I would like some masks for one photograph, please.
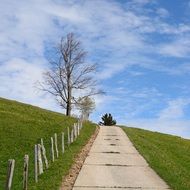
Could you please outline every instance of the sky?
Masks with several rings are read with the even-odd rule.
[[[0,97],[16,100],[59,112],[64,112],[50,95],[40,91],[35,88],[35,83],[42,80],[42,73],[49,68],[49,64],[48,60],[53,56],[52,51],[59,42],[61,37],[71,32],[75,33],[82,43],[84,49],[88,52],[87,61],[93,63],[97,63],[99,67],[96,77],[99,82],[99,87],[103,89],[107,93],[103,96],[98,96],[94,98],[96,102],[96,108],[90,119],[96,122],[100,121],[102,115],[107,112],[112,114],[119,124],[172,134],[188,138],[190,138],[190,0],[90,0],[22,0],[18,1],[14,0],[0,0]]]

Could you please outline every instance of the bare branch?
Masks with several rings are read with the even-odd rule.
[[[102,94],[102,91],[96,89],[97,82],[94,79],[93,74],[96,70],[96,64],[88,64],[85,62],[86,54],[87,54],[81,46],[81,42],[76,39],[73,32],[62,38],[58,47],[58,56],[57,60],[50,61],[51,67],[48,71],[43,74],[44,82],[40,83],[40,89],[51,94],[56,97],[56,99],[60,106],[66,109],[66,116],[71,114],[71,106],[77,104],[77,98],[73,91],[85,92],[81,99],[82,100],[83,98],[99,94]]]

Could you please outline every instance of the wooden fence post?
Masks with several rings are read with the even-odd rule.
[[[69,127],[67,127],[68,135],[68,146],[69,146],[71,142],[70,133]]]
[[[75,125],[73,125],[73,143],[75,140]]]
[[[54,162],[55,159],[54,154],[54,144],[52,136],[51,138],[51,151],[52,161]]]
[[[83,126],[82,124],[82,121],[80,121],[80,126],[81,130]]]
[[[78,129],[77,122],[75,126],[76,126],[76,134],[78,138]]]
[[[78,131],[77,129],[78,133],[78,137],[80,134],[80,128],[78,123],[77,122],[77,127]]]
[[[38,180],[38,147],[39,146],[35,145],[35,181],[37,184]]]
[[[77,138],[77,134],[76,123],[74,123],[74,137],[75,141]]]
[[[79,128],[80,129],[79,119],[77,123],[77,124]]]
[[[23,190],[28,190],[28,171],[29,161],[29,157],[30,156],[26,155],[24,157],[24,164],[23,179]]]
[[[75,134],[74,125],[72,130],[73,136],[72,134],[73,138],[73,143],[75,139]]]
[[[6,186],[5,189],[7,190],[11,190],[13,176],[15,164],[15,160],[14,159],[11,159],[9,160],[8,161],[7,177]]]
[[[54,136],[55,146],[56,156],[58,159],[59,154],[58,149],[57,138],[57,134],[55,132]]]
[[[41,146],[42,145],[38,144],[38,161],[39,171],[39,175],[43,173],[43,166],[42,157],[41,150]]]
[[[74,124],[75,132],[75,139],[77,139],[77,130],[76,123]]]
[[[43,140],[41,137],[41,142],[42,154],[45,164],[47,170],[49,166],[48,164],[48,161],[46,155],[46,151],[44,145]]]
[[[64,132],[62,132],[62,152],[63,154],[65,150],[64,143]]]
[[[78,123],[80,131],[82,127],[81,122],[79,119]]]
[[[69,142],[73,143],[73,129],[71,129],[71,141]]]

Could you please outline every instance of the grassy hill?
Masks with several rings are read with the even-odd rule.
[[[66,148],[65,154],[60,156],[55,162],[50,164],[50,168],[46,172],[40,176],[39,182],[35,185],[34,178],[34,146],[36,143],[40,143],[40,138],[43,138],[46,149],[48,160],[50,160],[50,138],[54,133],[58,133],[58,140],[61,144],[61,132],[66,132],[67,127],[71,127],[75,121],[76,122],[75,118],[67,117],[62,114],[53,112],[29,105],[21,103],[0,98],[0,189],[4,189],[6,177],[7,169],[7,162],[9,158],[15,159],[16,163],[13,181],[13,189],[15,190],[22,189],[23,158],[25,154],[29,154],[30,159],[29,166],[29,181],[30,185],[29,189],[47,190],[51,190],[58,189],[61,182],[62,176],[66,175],[76,155],[86,143],[95,130],[95,125],[91,123],[85,123],[80,136],[72,145],[72,146]],[[61,154],[61,146],[58,146],[60,152]],[[65,143],[67,138],[65,135]]]
[[[170,135],[163,134],[155,132],[151,132],[146,130],[132,128],[122,127],[127,134],[130,139],[138,150],[144,157],[150,165],[169,185],[173,190],[190,190],[190,141],[182,138]]]

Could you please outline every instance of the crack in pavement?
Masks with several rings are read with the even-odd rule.
[[[121,189],[141,189],[144,190],[142,189],[147,190],[163,190],[163,188],[159,187],[137,187],[123,186],[75,186],[75,188],[105,188],[105,189],[107,188],[111,188],[116,189],[114,188]],[[164,188],[164,190],[168,190],[171,188]]]
[[[148,167],[148,165],[130,165],[116,164],[94,164],[86,163],[83,165],[89,165],[102,166],[109,166],[122,167]]]

